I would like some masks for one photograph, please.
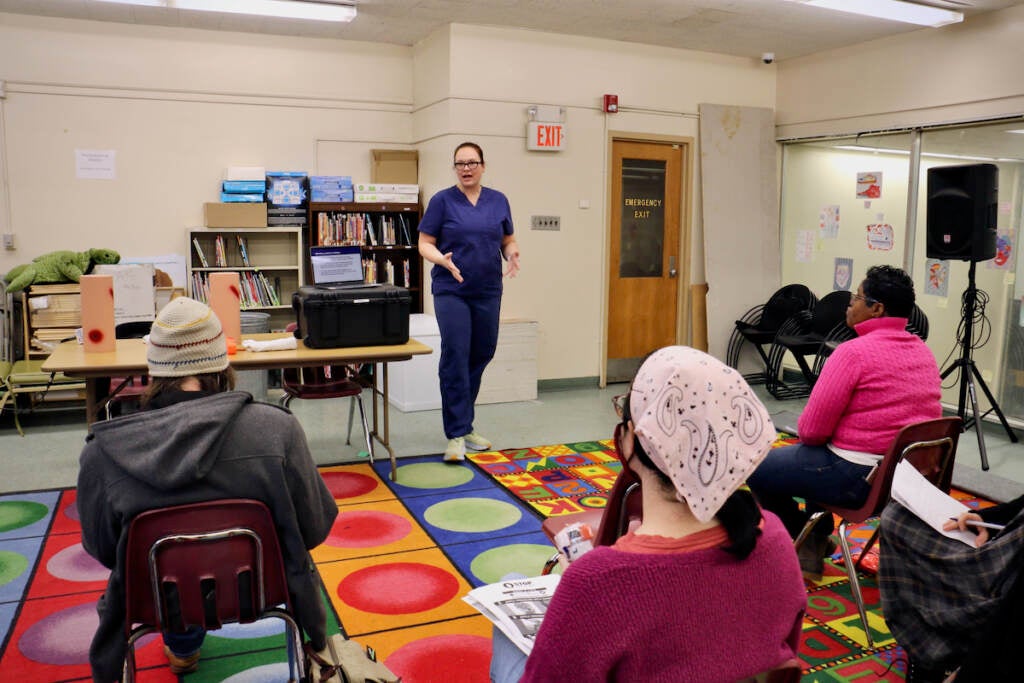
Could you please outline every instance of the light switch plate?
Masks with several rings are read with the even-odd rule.
[[[537,230],[560,231],[560,216],[544,215],[531,215],[531,229]]]

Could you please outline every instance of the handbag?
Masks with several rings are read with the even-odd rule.
[[[376,661],[376,655],[372,648],[365,648],[357,642],[346,638],[340,634],[328,636],[326,646],[323,650],[315,651],[309,642],[304,645],[307,658],[307,670],[309,683],[401,683],[401,679],[381,663]]]

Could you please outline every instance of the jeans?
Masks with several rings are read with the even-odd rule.
[[[182,657],[187,657],[200,650],[205,637],[206,631],[198,627],[190,627],[183,633],[162,632],[163,642],[175,656]]]
[[[854,508],[863,504],[871,487],[864,479],[871,470],[871,466],[856,464],[839,457],[824,446],[814,446],[798,443],[793,445],[773,449],[752,474],[748,478],[747,483],[763,508],[775,513],[781,520],[793,538],[799,535],[811,513],[823,510],[818,503]],[[828,536],[832,532],[834,525],[831,515],[821,516],[812,533]],[[801,512],[794,497],[805,498],[807,511]]]
[[[506,636],[498,628],[494,626],[492,638],[492,658],[490,668],[490,683],[518,683],[524,673],[527,656]]]

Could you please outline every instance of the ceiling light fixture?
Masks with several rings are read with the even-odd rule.
[[[858,0],[854,2],[847,0],[808,0],[805,5],[879,18],[925,26],[938,27],[963,21],[963,13],[899,0]]]
[[[350,22],[356,18],[357,10],[354,4],[341,4],[308,0],[98,0],[104,2],[114,2],[122,4],[162,7],[173,9],[204,11],[326,21],[341,22]]]

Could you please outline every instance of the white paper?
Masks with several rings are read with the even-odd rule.
[[[82,179],[105,179],[112,180],[116,179],[116,150],[93,150],[75,149],[76,177]]]
[[[897,465],[891,491],[893,499],[901,504],[942,535],[974,547],[976,536],[973,532],[956,530],[952,531],[944,531],[942,525],[951,518],[958,518],[962,513],[970,511],[968,507],[933,486],[909,461],[903,460]]]
[[[107,274],[113,276],[115,324],[120,324],[128,322],[147,322],[155,319],[155,291],[153,283],[153,267],[149,264],[134,264],[130,265],[120,264],[97,264],[93,270],[93,274]]]
[[[551,598],[560,579],[560,575],[551,574],[545,576],[508,580],[475,588],[462,599],[483,614],[523,652],[528,655],[531,651],[537,634]]]

